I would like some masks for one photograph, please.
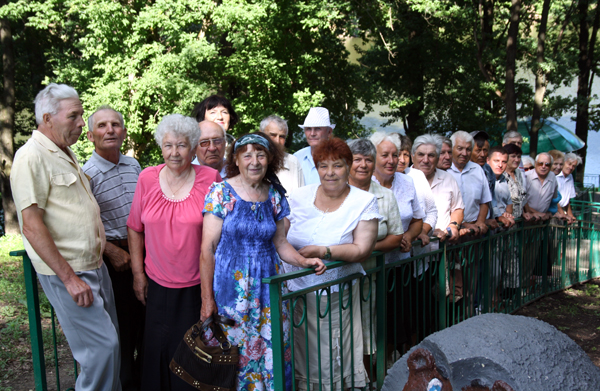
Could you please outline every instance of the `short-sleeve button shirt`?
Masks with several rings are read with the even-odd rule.
[[[11,173],[11,186],[17,210],[21,231],[23,227],[22,211],[35,203],[44,213],[43,219],[60,254],[76,272],[94,270],[101,266],[105,242],[105,233],[100,215],[100,210],[90,187],[88,178],[76,162],[76,157],[69,148],[66,153],[57,146],[44,134],[35,130],[29,141],[17,151]],[[24,246],[37,273],[44,275],[55,275],[52,270],[33,249],[27,238],[23,235]]]
[[[459,186],[465,207],[464,214],[464,222],[473,222],[477,220],[479,213],[481,204],[485,204],[492,201],[492,196],[489,187],[488,180],[482,168],[478,164],[468,161],[461,173],[454,163],[447,172],[453,176]]]

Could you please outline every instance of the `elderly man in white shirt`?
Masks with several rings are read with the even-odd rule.
[[[289,197],[293,191],[300,187],[304,187],[304,177],[300,163],[296,157],[285,152],[284,164],[284,168],[278,172],[276,174],[286,191],[286,197]],[[264,133],[272,139],[276,144],[280,145],[282,149],[285,149],[285,143],[288,133],[287,121],[276,115],[272,115],[263,119],[260,124],[260,131]]]
[[[464,215],[464,204],[458,184],[451,174],[437,168],[443,143],[442,138],[430,134],[426,134],[416,138],[412,147],[412,152],[413,168],[421,171],[425,176],[431,189],[436,204],[438,216],[433,235],[443,241],[449,236],[450,241],[454,242],[458,241],[460,228]]]
[[[548,153],[541,153],[536,156],[535,163],[535,169],[527,171],[525,175],[527,179],[526,191],[527,197],[525,203],[524,209],[527,213],[531,213],[536,219],[546,220],[551,218],[552,214],[548,212],[552,199],[556,198],[558,194],[558,183],[555,175],[551,170],[553,159]]]
[[[299,160],[303,172],[305,185],[320,183],[320,179],[312,155],[312,150],[322,142],[332,137],[333,131],[335,124],[331,124],[330,119],[329,112],[326,108],[320,107],[314,107],[309,110],[308,116],[306,116],[304,124],[298,126],[303,129],[309,146],[298,151],[293,155]]]
[[[577,219],[573,214],[570,202],[571,198],[575,198],[577,194],[575,189],[574,180],[572,173],[577,165],[582,164],[582,160],[581,157],[574,153],[566,153],[564,160],[564,164],[561,172],[557,175],[558,189],[562,196],[562,199],[558,202],[566,215],[569,224],[573,223]]]
[[[452,152],[453,156],[453,162],[451,167],[447,170],[454,178],[458,184],[462,195],[465,208],[464,213],[464,220],[462,227],[468,229],[473,229],[476,234],[485,234],[488,228],[485,222],[488,211],[488,203],[492,202],[492,197],[484,171],[478,164],[474,163],[470,160],[474,142],[473,138],[469,133],[462,131],[457,131],[452,135],[451,139],[453,146]]]

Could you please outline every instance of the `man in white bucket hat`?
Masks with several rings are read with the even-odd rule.
[[[332,137],[333,130],[336,126],[330,122],[329,112],[326,108],[320,107],[312,107],[306,117],[303,125],[297,125],[304,129],[305,135],[309,146],[297,151],[294,155],[300,162],[304,178],[305,185],[313,184],[320,182],[319,176],[312,157],[312,150],[320,143]]]

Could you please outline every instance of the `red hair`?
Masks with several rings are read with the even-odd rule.
[[[327,160],[331,160],[334,161],[340,159],[344,160],[349,167],[352,167],[353,156],[351,151],[346,142],[338,138],[332,138],[322,142],[318,146],[313,149],[312,154],[315,166],[318,166],[319,162]]]

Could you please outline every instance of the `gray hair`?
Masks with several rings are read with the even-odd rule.
[[[262,120],[260,124],[260,131],[264,133],[264,129],[272,122],[276,122],[275,123],[278,127],[280,130],[284,130],[287,137],[288,132],[288,128],[287,121],[276,115],[270,115]]]
[[[503,144],[508,144],[508,141],[513,138],[520,138],[522,142],[523,140],[523,136],[517,131],[513,131],[515,130],[506,132],[504,136],[503,137]]]
[[[162,142],[164,137],[168,132],[176,136],[181,136],[186,137],[193,150],[197,147],[200,136],[200,130],[197,122],[194,118],[185,116],[180,114],[173,114],[164,116],[155,131],[154,137],[158,145],[162,147]]]
[[[566,164],[567,161],[575,160],[577,161],[577,165],[581,165],[582,163],[582,159],[578,154],[572,152],[565,154],[564,160]]]
[[[442,142],[439,137],[431,134],[424,134],[415,138],[412,148],[412,154],[414,155],[419,147],[423,145],[434,145],[437,156],[439,157],[442,147]]]
[[[521,159],[523,164],[523,165],[528,164],[526,163],[533,165],[531,166],[535,166],[535,162],[531,156],[527,155],[523,155]]]
[[[359,154],[365,156],[370,156],[374,159],[376,159],[376,152],[377,154],[376,148],[370,140],[362,138],[358,138],[360,139],[348,140],[347,143],[353,155]]]
[[[393,143],[396,147],[399,153],[401,149],[401,141],[399,136],[395,133],[389,133],[382,131],[377,131],[370,136],[370,140],[376,148],[382,141],[389,141]]]
[[[48,86],[38,93],[34,101],[35,107],[35,113],[36,123],[39,124],[43,123],[43,115],[47,113],[52,115],[56,115],[61,101],[67,99],[79,99],[79,96],[77,92],[74,88],[64,84],[51,83]]]
[[[97,108],[95,112],[88,117],[88,128],[90,132],[92,132],[94,123],[93,119],[94,115],[100,111],[107,110],[109,110],[115,112],[118,116],[120,121],[121,127],[125,128],[124,121],[122,114],[111,107],[112,106],[106,105],[102,105]]]
[[[434,136],[439,144],[440,144],[440,154],[441,152],[441,147],[443,147],[443,144],[447,144],[451,149],[453,145],[451,140],[447,137],[443,136],[444,135],[435,134]]]
[[[472,148],[474,148],[474,141],[473,136],[466,132],[461,130],[454,132],[450,138],[453,145],[455,145],[457,140],[459,139],[471,144]]]
[[[552,164],[554,163],[554,159],[549,153],[543,152],[537,155],[535,159],[535,163],[537,163],[540,157],[544,156],[544,155],[549,157],[550,159],[550,163]]]

